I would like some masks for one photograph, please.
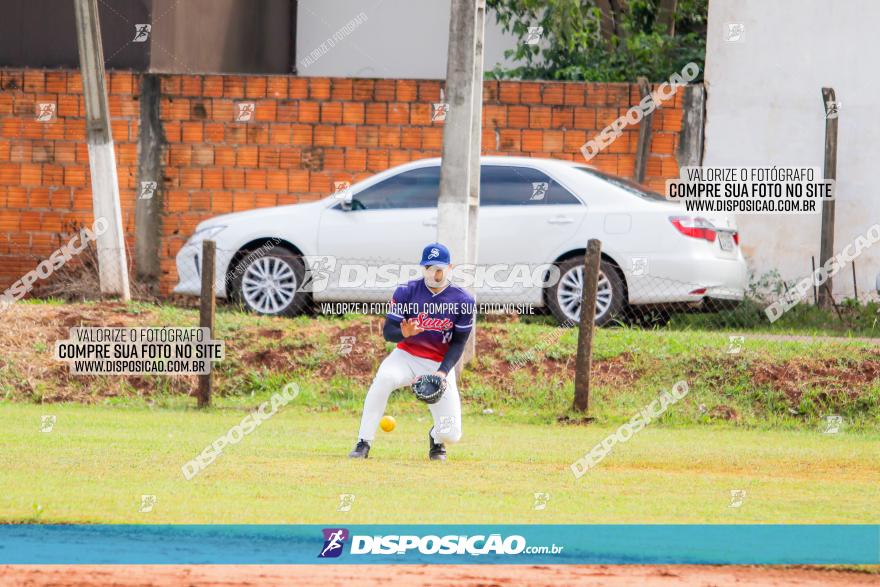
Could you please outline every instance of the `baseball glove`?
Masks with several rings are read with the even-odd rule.
[[[434,404],[439,401],[446,389],[447,383],[445,378],[434,374],[420,375],[411,385],[413,391],[417,399],[429,404]]]

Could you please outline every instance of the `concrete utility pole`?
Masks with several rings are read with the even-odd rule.
[[[476,11],[476,32],[473,85],[473,109],[471,135],[471,163],[470,187],[468,207],[468,240],[467,263],[476,264],[478,257],[478,216],[480,200],[480,171],[482,124],[483,66],[484,62],[483,51],[483,44],[485,25],[485,0],[478,0]],[[476,315],[475,323],[462,356],[462,364],[470,363],[476,352]]]
[[[483,70],[484,59],[483,54],[483,46],[485,23],[485,0],[477,0],[476,13],[476,29],[473,77],[473,107],[471,122],[470,184],[468,206],[468,250],[467,259],[469,263],[475,263],[478,255],[478,238],[477,225],[480,200],[480,173],[482,122]]]
[[[160,274],[160,252],[162,209],[162,204],[164,197],[162,155],[165,144],[160,117],[160,80],[157,74],[142,74],[140,101],[141,113],[138,152],[138,195],[135,207],[135,234],[134,263],[136,270],[136,279],[154,288],[158,285]]]
[[[480,164],[482,121],[483,42],[485,13],[485,0],[452,0],[451,9],[446,86],[445,93],[449,108],[444,124],[440,189],[438,205],[438,240],[449,247],[454,263],[477,263],[477,221],[479,202]],[[472,334],[465,351],[462,364],[470,360],[474,353],[476,336]]]
[[[130,293],[115,155],[112,137],[106,89],[104,63],[97,0],[74,0],[78,44],[86,113],[86,123],[94,216],[96,221],[100,218],[105,218],[110,228],[97,238],[100,287],[101,293],[118,294],[126,301],[130,299]]]

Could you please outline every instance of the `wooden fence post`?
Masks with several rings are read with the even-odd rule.
[[[584,269],[576,364],[573,409],[580,412],[586,412],[589,406],[592,341],[594,327],[599,268],[601,253],[601,242],[596,239],[589,239],[584,260]]]
[[[650,150],[652,135],[652,129],[653,111],[645,114],[640,123],[634,170],[634,180],[638,183],[644,183]],[[647,79],[643,77],[638,77],[638,83],[642,99],[651,94],[651,87]]]
[[[202,246],[200,312],[200,327],[209,329],[209,340],[214,339],[214,325],[216,304],[215,295],[215,265],[216,243],[211,240],[204,240]],[[209,362],[209,370],[207,374],[199,375],[198,400],[198,408],[206,407],[210,405],[212,390],[212,366]]]
[[[839,105],[836,100],[834,88],[826,87],[821,90],[826,113],[825,126],[824,161],[823,180],[836,179],[837,146]],[[835,200],[822,200],[819,266],[823,267],[834,254]],[[830,276],[825,282],[825,288],[819,287],[818,300],[819,306],[826,309],[833,305],[832,286],[832,280]],[[836,198],[836,185],[835,184],[834,194]]]

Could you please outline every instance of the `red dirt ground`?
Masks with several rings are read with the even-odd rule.
[[[762,587],[767,585],[809,587],[853,585],[880,585],[880,576],[848,571],[795,568],[728,566],[649,566],[567,565],[553,566],[421,565],[381,566],[344,565],[274,566],[213,566],[0,566],[0,587],[23,586],[116,586],[125,587],[138,585],[220,587],[304,585],[337,586],[369,586],[395,584],[409,586],[485,586],[528,585],[532,586],[571,585],[668,587],[711,586]]]

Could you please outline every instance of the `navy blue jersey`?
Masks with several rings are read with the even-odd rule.
[[[415,356],[438,361],[442,361],[448,349],[454,332],[469,333],[473,326],[475,309],[475,300],[467,291],[450,283],[439,293],[435,294],[428,287],[422,277],[397,287],[391,301],[391,307],[387,316],[389,320],[400,322],[404,319],[415,319],[424,332],[406,338],[397,344],[397,347]]]

